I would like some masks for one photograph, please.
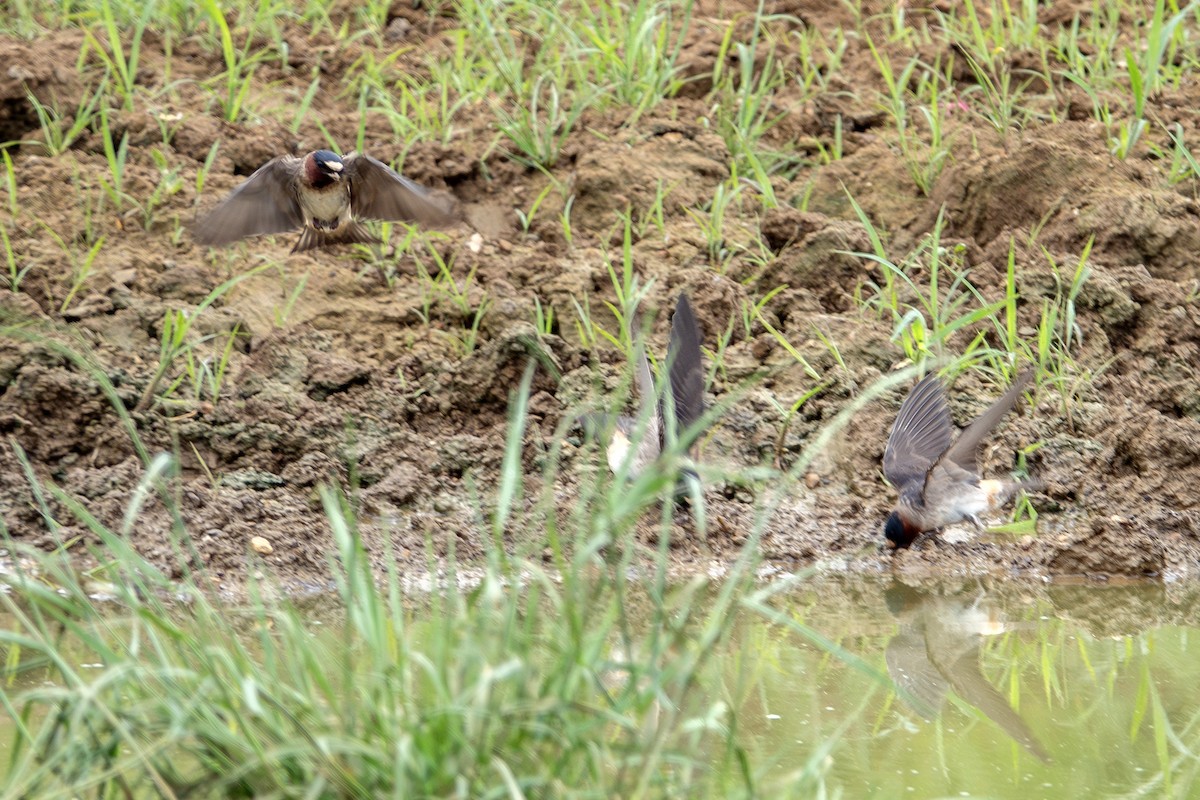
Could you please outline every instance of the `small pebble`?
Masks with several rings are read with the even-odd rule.
[[[401,41],[407,38],[412,28],[412,24],[406,19],[399,17],[395,17],[386,27],[384,33],[385,40],[392,42],[396,42]]]
[[[821,481],[820,475],[815,472],[809,472],[804,476],[805,483],[808,489],[814,489],[820,485]]]
[[[253,550],[262,555],[267,555],[272,554],[274,549],[269,540],[261,536],[255,536],[251,538],[250,543]]]
[[[139,274],[136,269],[131,268],[115,271],[112,275],[112,279],[115,285],[127,286],[135,282]]]
[[[97,599],[114,599],[118,597],[118,588],[115,584],[105,581],[92,580],[84,582],[84,588],[90,598]]]

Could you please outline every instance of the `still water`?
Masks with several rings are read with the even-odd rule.
[[[732,645],[737,656],[723,668],[729,701],[740,708],[741,741],[772,787],[808,788],[796,795],[856,798],[1017,798],[1200,797],[1200,650],[1193,648],[1200,587],[1011,584],[970,581],[912,586],[889,580],[852,579],[811,581],[771,599],[770,606],[785,619],[772,625],[751,620],[739,630]],[[840,647],[840,657],[813,643],[820,636]]]
[[[728,708],[719,718],[732,727],[759,796],[811,798],[1200,798],[1200,651],[1192,647],[1200,614],[1200,584],[1060,585],[983,580],[919,583],[858,576],[813,578],[761,585],[742,599],[734,630],[701,672],[697,698],[704,708]],[[30,668],[11,677],[0,690],[12,696],[47,685],[49,670]],[[7,763],[12,721],[0,716],[0,765]],[[314,636],[331,636],[336,647],[341,640],[337,623],[320,625],[313,616]],[[71,662],[83,672],[104,668],[83,652]]]

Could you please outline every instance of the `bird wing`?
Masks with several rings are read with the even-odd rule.
[[[969,637],[972,646],[960,648],[958,652],[941,652],[927,639],[930,661],[962,699],[976,708],[997,725],[1009,736],[1045,763],[1049,758],[1049,754],[1019,714],[983,674],[980,662],[980,636]]]
[[[344,174],[349,182],[352,214],[360,218],[399,221],[418,222],[424,225],[446,225],[458,219],[453,200],[431,194],[429,190],[404,177],[379,160],[364,154],[352,153],[342,158]]]
[[[648,461],[658,457],[661,450],[662,430],[661,409],[658,405],[650,366],[641,342],[635,343],[636,377],[640,402],[639,419],[648,417],[647,429],[639,445],[639,455]]]
[[[924,479],[928,470],[949,447],[953,428],[944,390],[936,375],[929,374],[915,386],[903,403],[891,430],[884,455],[883,467],[886,478],[894,487],[901,488],[907,484]]]
[[[1032,370],[1027,370],[1018,376],[1008,391],[959,434],[958,438],[931,464],[926,472],[921,496],[926,506],[938,507],[957,496],[957,487],[963,483],[978,485],[980,478],[976,457],[979,443],[998,423],[1001,418],[1011,409],[1034,374]]]
[[[1001,419],[1015,404],[1035,373],[1029,368],[1018,376],[1008,391],[966,428],[962,432],[952,446],[946,449],[942,458],[973,474],[978,472],[976,453],[979,444],[985,436],[993,430]]]
[[[202,245],[223,246],[246,237],[264,234],[280,233],[296,229],[303,224],[303,217],[296,194],[295,179],[301,167],[301,159],[285,154],[273,159],[262,166],[236,188],[194,227],[193,238]]]
[[[885,651],[885,661],[889,676],[900,691],[899,696],[915,711],[927,720],[932,720],[940,713],[944,705],[949,685],[928,658],[923,634],[919,631],[906,629],[902,626],[901,632],[890,640]]]
[[[704,376],[702,366],[698,324],[686,294],[680,294],[672,323],[668,352],[670,388],[676,423],[676,436],[692,426],[704,413]]]

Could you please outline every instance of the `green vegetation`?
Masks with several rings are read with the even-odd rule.
[[[1195,137],[1165,103],[1200,67],[1200,3],[1098,1],[1051,25],[1039,0],[931,4],[840,2],[833,26],[769,13],[766,2],[733,3],[722,20],[688,0],[445,0],[416,4],[319,0],[11,0],[0,33],[24,46],[65,30],[79,46],[62,85],[33,75],[13,105],[29,118],[26,140],[1,142],[0,266],[5,302],[31,298],[44,317],[14,320],[5,304],[0,335],[35,347],[91,385],[142,469],[116,524],[69,486],[72,466],[99,454],[76,447],[59,465],[32,464],[16,435],[2,442],[20,459],[48,554],[11,535],[1,700],[12,721],[0,782],[4,796],[185,797],[713,797],[838,796],[827,757],[854,726],[878,733],[886,663],[862,661],[776,602],[794,584],[754,582],[773,515],[862,410],[929,368],[1003,385],[1029,364],[1038,370],[1033,396],[1059,411],[1070,433],[1110,358],[1080,319],[1109,298],[1092,290],[1097,232],[1086,225],[1051,240],[1043,230],[1059,207],[995,234],[1008,249],[972,250],[970,228],[992,223],[984,200],[956,218],[950,204],[985,179],[963,171],[1018,150],[1042,126],[1073,123],[1076,137],[1147,173],[1147,190],[1181,191],[1200,176]],[[531,432],[532,365],[514,391],[499,469],[459,470],[474,527],[472,558],[458,554],[459,539],[425,519],[422,569],[402,568],[359,493],[357,462],[313,482],[310,510],[328,525],[336,610],[328,616],[284,598],[267,563],[246,552],[247,597],[217,597],[184,506],[190,459],[221,489],[198,448],[172,425],[237,403],[241,344],[292,331],[330,278],[247,248],[190,254],[186,227],[219,171],[245,173],[263,141],[227,143],[248,130],[273,145],[359,149],[445,172],[515,220],[511,241],[374,222],[383,243],[345,248],[337,269],[375,280],[361,313],[410,328],[387,336],[409,344],[423,336],[443,346],[426,361],[464,363],[510,329],[520,355],[567,389]],[[704,485],[748,500],[732,523],[675,506],[672,494],[686,455],[668,446],[661,472],[609,477],[598,449],[572,432],[580,413],[629,409],[635,378],[625,366],[599,402],[602,369],[650,348],[651,306],[694,286],[729,303],[704,340],[709,380],[719,390],[706,429],[754,391],[753,444],[761,463],[699,464]],[[815,644],[824,680],[846,668],[865,683],[851,713],[786,755],[759,750],[747,712],[766,668],[741,659],[737,636],[757,624],[756,657],[770,663],[787,639]],[[1070,645],[1065,635],[1033,644],[1011,635],[990,650],[1040,664],[1041,672],[1007,677],[1012,701],[1036,677],[1048,702],[1071,705],[1058,677],[1065,663],[1108,661],[1094,683],[1109,692],[1124,677],[1115,644]],[[1151,680],[1141,675],[1130,736],[1152,727],[1159,771],[1146,791],[1190,789],[1195,716],[1179,729]],[[131,370],[111,365],[103,324],[73,326],[88,305],[135,306],[113,274],[131,271],[157,303],[142,312]],[[671,575],[673,546],[706,547],[716,525],[740,546],[721,582]],[[589,156],[662,140],[661,163],[622,162],[633,173],[583,193]],[[29,158],[81,216],[59,229],[39,217],[46,204],[20,172]],[[379,355],[369,366],[404,385],[406,406],[388,412],[420,422],[430,387],[410,388],[402,366]],[[514,250],[516,299],[481,276],[480,259]],[[258,320],[226,306],[255,281],[278,289]],[[173,553],[142,554],[130,537],[148,524],[171,531]],[[594,386],[567,385],[554,360],[564,353],[595,368]],[[184,257],[217,288],[189,294],[172,282]],[[879,348],[848,346],[834,316],[880,336]],[[1002,531],[1035,534],[1037,510],[1024,500]],[[593,281],[553,283],[554,269],[587,261]],[[417,299],[398,312],[388,303],[399,286]],[[809,211],[828,222],[807,245]],[[443,370],[436,386],[479,379]],[[1018,471],[1043,445],[1034,440],[1018,454]],[[346,429],[370,415],[348,404]],[[872,148],[887,158],[847,164]],[[558,492],[570,470],[571,503]]]
[[[177,309],[167,309],[161,324],[159,358],[156,368],[134,410],[143,412],[156,402],[164,403],[173,400],[172,396],[186,379],[191,385],[191,402],[207,401],[215,403],[219,398],[233,344],[237,336],[237,326],[217,334],[198,335],[194,329],[200,315],[240,282],[267,269],[267,264],[230,279],[216,288],[192,311]],[[207,357],[197,355],[201,348],[213,340],[219,342],[215,352]],[[166,388],[162,389],[163,380],[169,381]]]
[[[337,548],[331,567],[338,604],[334,610],[274,599],[270,581],[252,583],[250,601],[232,604],[170,577],[138,555],[126,539],[137,519],[171,485],[172,459],[152,459],[118,531],[90,523],[107,559],[102,569],[80,575],[63,550],[50,555],[19,549],[24,565],[6,580],[19,593],[4,593],[7,690],[0,698],[11,721],[3,782],[4,795],[358,797],[371,795],[717,797],[805,796],[874,787],[939,794],[950,784],[1018,798],[1030,779],[1073,787],[1072,793],[1108,788],[1187,797],[1200,777],[1184,751],[1195,746],[1197,704],[1163,688],[1195,685],[1196,663],[1182,625],[1144,632],[1115,623],[1109,610],[1129,604],[1169,619],[1180,611],[1146,588],[1094,589],[1012,587],[1001,616],[992,611],[980,586],[897,610],[897,634],[874,581],[817,582],[791,577],[756,588],[743,558],[723,583],[673,582],[656,556],[646,577],[630,579],[630,567],[648,557],[610,541],[603,529],[615,521],[597,504],[592,546],[555,554],[552,566],[496,548],[478,569],[429,557],[429,574],[416,584],[386,566],[382,583],[353,517],[350,499],[330,490],[320,496]],[[1048,748],[1054,760],[1043,764],[1007,735],[992,704],[953,691],[940,715],[923,721],[922,697],[891,689],[885,676],[902,655],[929,652],[942,669],[972,669],[971,639],[937,623],[975,623],[982,617],[1006,621],[974,641],[976,668]],[[941,754],[944,768],[920,769],[905,757],[915,748]],[[512,469],[508,506],[519,501],[520,474]],[[67,496],[52,484],[38,484],[47,498]],[[597,570],[596,547],[608,557]],[[190,545],[179,539],[181,564]],[[1114,747],[1127,756],[1112,764]]]
[[[698,76],[685,74],[681,61],[684,43],[699,24],[692,3],[682,0],[557,4],[476,0],[431,8],[431,14],[453,11],[457,24],[447,32],[446,46],[418,56],[384,47],[379,29],[388,18],[381,4],[369,4],[343,19],[329,2],[220,4],[97,0],[66,16],[58,2],[21,0],[0,29],[26,39],[45,29],[77,27],[85,33],[76,64],[85,87],[75,109],[30,92],[47,154],[64,159],[88,131],[99,137],[109,173],[98,180],[99,196],[84,199],[99,211],[136,206],[148,231],[165,212],[179,231],[177,195],[193,167],[161,148],[153,156],[160,183],[150,195],[135,197],[129,192],[129,133],[113,127],[114,112],[149,110],[178,99],[188,80],[175,80],[169,56],[185,38],[221,54],[224,72],[193,87],[208,94],[222,119],[232,122],[275,118],[295,134],[307,123],[323,130],[320,69],[300,74],[287,67],[292,24],[335,38],[339,48],[364,47],[343,76],[341,98],[352,100],[360,112],[356,147],[363,148],[368,125],[381,118],[401,142],[435,141],[451,147],[462,134],[460,117],[478,103],[490,108],[498,135],[492,145],[518,161],[547,171],[550,183],[519,216],[527,234],[553,185],[562,235],[570,243],[578,236],[570,214],[575,197],[554,170],[564,145],[585,135],[578,128],[589,113],[614,112],[629,127],[672,99]],[[852,28],[789,30],[795,19],[765,14],[762,4],[723,29],[709,79],[712,114],[702,120],[718,132],[728,147],[730,175],[701,207],[684,209],[701,233],[703,254],[720,274],[740,275],[739,264],[762,259],[752,230],[732,241],[729,234],[756,211],[789,202],[806,207],[809,198],[780,198],[777,190],[804,168],[838,161],[844,153],[842,114],[829,135],[815,141],[815,159],[789,147],[777,128],[787,115],[828,88],[855,41],[865,44],[882,82],[880,93],[851,93],[853,101],[885,110],[888,132],[920,194],[927,195],[965,146],[952,115],[961,109],[988,122],[1004,145],[1033,123],[1066,119],[1070,89],[1082,90],[1111,137],[1112,152],[1125,159],[1141,144],[1170,164],[1167,177],[1173,185],[1198,172],[1181,130],[1165,129],[1168,146],[1147,140],[1149,101],[1180,82],[1184,71],[1197,62],[1197,49],[1187,35],[1197,4],[1100,4],[1061,28],[1038,24],[1039,3],[1029,1],[993,7],[967,1],[948,12],[871,17],[855,4]],[[895,315],[897,343],[906,358],[942,351],[936,337],[946,326],[927,302],[937,302],[937,263],[921,320],[904,310],[893,285],[911,277],[878,248],[872,255],[887,270],[880,294],[863,293],[866,310]],[[276,106],[250,89],[258,67],[277,64],[288,74],[287,90],[297,102]],[[161,82],[145,82],[146,32],[162,38],[168,63]],[[977,333],[998,308],[1012,309],[1013,297],[995,297],[955,321]],[[487,304],[475,301],[467,312],[461,352],[470,353]],[[912,55],[898,60],[896,47],[931,43],[947,48],[931,63]],[[443,295],[444,271],[418,268],[430,296]],[[665,229],[660,198],[650,209],[630,208],[630,214]],[[87,257],[71,256],[82,265],[103,256],[105,240],[91,234]],[[1014,70],[1005,56],[1027,51],[1041,68]],[[10,179],[9,211],[16,221],[26,218]],[[954,268],[959,287],[970,287],[969,264]],[[393,258],[421,252],[408,236]],[[1122,14],[1132,17],[1135,40],[1122,33]],[[194,181],[200,191],[217,145]],[[778,287],[751,287],[756,302]],[[9,261],[10,286],[23,268]],[[64,311],[81,284],[77,279],[67,293]],[[395,265],[379,266],[390,285]],[[1043,368],[1049,353],[1031,353]],[[450,286],[450,302],[462,305]]]
[[[330,616],[280,598],[270,576],[249,585],[249,602],[224,603],[209,592],[173,495],[178,463],[168,455],[150,456],[118,529],[107,528],[58,484],[38,478],[19,450],[57,549],[48,555],[9,540],[22,559],[6,580],[17,592],[0,595],[13,624],[1,634],[9,683],[34,676],[53,685],[0,695],[13,724],[3,788],[6,796],[46,796],[60,792],[168,796],[372,796],[417,794],[467,796],[758,796],[767,789],[759,770],[747,766],[729,699],[714,690],[728,639],[752,586],[756,547],[750,545],[719,586],[697,578],[678,587],[669,574],[670,503],[664,504],[658,549],[644,551],[631,529],[643,510],[672,487],[667,474],[646,474],[628,486],[603,478],[563,521],[552,488],[558,458],[547,459],[546,488],[525,514],[521,453],[531,369],[515,397],[502,477],[485,523],[495,535],[478,567],[429,556],[426,587],[414,592],[386,545],[377,562],[369,556],[353,513],[354,498],[326,488],[320,499],[336,547],[330,564],[339,604]],[[180,581],[140,556],[127,538],[150,507],[160,505],[175,519]],[[97,542],[98,569],[79,573],[50,504],[61,503]],[[551,564],[542,564],[541,544],[508,546],[533,520],[546,532]],[[101,383],[107,381],[88,358],[73,357]],[[633,567],[649,564],[647,577],[633,578]]]

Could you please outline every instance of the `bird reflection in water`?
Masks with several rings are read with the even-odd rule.
[[[982,591],[951,596],[941,596],[896,583],[885,591],[887,607],[899,622],[899,632],[887,645],[885,657],[889,675],[898,688],[901,699],[926,720],[932,720],[940,714],[951,688],[963,700],[976,708],[1028,751],[1043,761],[1049,761],[1049,754],[1004,696],[988,681],[981,669],[981,648],[985,637],[1006,632],[1011,626],[997,618]]]

